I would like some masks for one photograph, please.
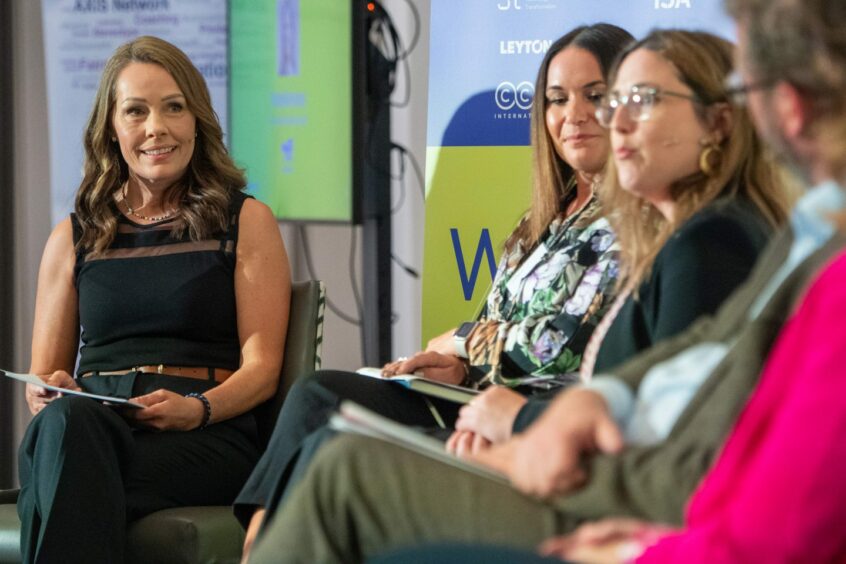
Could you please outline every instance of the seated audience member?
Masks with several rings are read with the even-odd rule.
[[[623,264],[627,289],[616,303],[621,312],[613,324],[607,323],[618,314],[614,310],[600,325],[600,341],[610,324],[608,343],[599,349],[599,359],[610,357],[617,361],[677,332],[701,314],[712,313],[723,299],[746,278],[773,227],[784,217],[786,206],[767,166],[756,147],[737,147],[748,139],[729,136],[733,116],[728,103],[709,98],[707,102],[690,93],[687,107],[680,103],[669,110],[655,109],[656,117],[639,126],[629,127],[624,137],[639,142],[639,155],[621,160],[621,183],[613,168],[601,196],[613,222],[628,235],[620,244],[628,258]],[[678,93],[663,94],[653,85],[639,82],[642,101],[635,109],[638,121],[647,118],[658,98],[671,97],[669,102],[677,101]],[[730,45],[712,38],[700,39],[721,56],[715,64],[725,76],[730,68]],[[274,507],[292,477],[273,466],[277,480],[267,505]],[[314,421],[313,399],[288,408],[310,412],[299,418]],[[458,432],[448,446],[457,450],[471,438]],[[301,443],[296,445],[301,467],[315,450],[310,444],[304,457]],[[291,428],[302,428],[301,424],[278,430],[289,440],[284,449],[291,452]],[[745,181],[746,168],[758,172],[755,183]],[[520,399],[525,397],[502,386],[503,395]],[[692,82],[707,82],[692,69],[688,73]],[[709,87],[718,94],[722,92],[722,83],[715,80]],[[667,145],[667,138],[672,135],[680,138]],[[658,165],[665,162],[676,163],[675,168]],[[638,286],[638,296],[630,295],[630,289]],[[489,418],[495,420],[499,413],[492,409]],[[464,409],[471,418],[475,406]],[[283,461],[290,461],[293,455],[286,452]],[[646,223],[638,213],[649,213]],[[612,130],[612,137],[617,135],[622,126]],[[678,45],[679,51],[692,45]],[[649,187],[667,185],[664,190]],[[502,416],[509,426],[511,417]],[[723,150],[731,155],[724,159]]]
[[[790,248],[790,233],[779,236],[749,281],[716,314],[676,337],[668,339],[614,369],[617,376],[562,392],[546,412],[527,432],[481,452],[476,460],[504,473],[516,489],[425,457],[396,446],[365,437],[343,436],[325,447],[269,525],[254,552],[253,561],[359,561],[396,547],[439,541],[483,541],[530,548],[551,534],[569,531],[584,520],[604,515],[622,514],[679,524],[684,502],[704,474],[748,394],[778,330],[814,268],[832,254],[825,237],[806,243],[787,266],[783,260]],[[746,139],[749,152],[730,177],[738,183],[755,184],[759,173],[767,183],[771,173],[761,158],[761,147],[742,108],[730,103],[720,84],[730,69],[722,41],[708,34],[658,30],[633,47],[620,62],[607,107],[615,146],[625,149],[614,154],[626,160],[648,147],[634,144],[636,127],[648,125],[647,115],[660,125],[663,112],[679,112],[673,104],[685,104],[692,115],[732,121],[728,139]],[[640,420],[641,430],[625,447],[620,427]],[[691,141],[681,130],[669,132],[664,141],[671,146]],[[664,98],[635,96],[634,86],[659,88]],[[699,83],[688,77],[686,60],[696,61],[689,66],[712,79]],[[627,407],[613,420],[604,394]],[[638,113],[637,104],[652,101],[652,114]],[[675,369],[684,364],[697,374],[679,374]],[[710,114],[701,100],[717,101]],[[715,91],[696,92],[707,85]],[[786,279],[777,271],[786,268]]]
[[[21,491],[17,506],[22,523],[21,548],[24,562],[123,563],[127,523],[161,509],[182,506],[231,504],[259,457],[258,433],[251,409],[274,394],[281,366],[290,291],[288,262],[277,224],[269,208],[242,193],[246,181],[227,153],[204,79],[181,50],[156,37],[140,37],[118,48],[106,64],[84,138],[84,177],[77,193],[74,213],[55,228],[47,243],[39,272],[30,371],[56,386],[127,398],[145,407],[120,409],[86,398],[57,394],[29,384],[25,397],[34,415],[19,450]],[[80,339],[79,363],[72,379]]]
[[[551,45],[538,71],[532,115],[533,185],[531,209],[508,239],[480,321],[464,326],[470,330],[463,345],[467,355],[458,355],[453,330],[432,341],[428,350],[385,367],[386,372],[423,372],[427,378],[453,383],[476,384],[470,380],[486,374],[486,381],[507,386],[519,386],[527,376],[553,377],[577,370],[585,346],[598,321],[611,304],[615,292],[618,252],[608,220],[601,214],[595,188],[609,152],[608,134],[595,119],[596,106],[606,91],[605,77],[614,59],[633,38],[625,30],[605,23],[574,29]],[[295,462],[307,466],[305,453],[315,450],[323,435],[318,433],[342,399],[352,399],[391,418],[413,426],[434,427],[437,423],[431,410],[436,410],[446,426],[453,427],[459,404],[427,397],[393,384],[349,373],[323,370],[296,383],[288,395],[267,451],[236,501],[235,512],[244,524],[249,523],[245,549],[256,535],[264,515],[263,506],[275,505],[275,491],[284,491]]]
[[[841,250],[819,272],[781,332],[756,388],[721,450],[720,455],[687,506],[684,528],[678,530],[628,519],[612,519],[584,526],[568,538],[550,540],[543,549],[587,561],[619,562],[623,552],[641,562],[841,562],[846,560],[846,537],[841,533],[846,516],[846,456],[839,447],[846,427],[846,374],[842,359],[846,338],[842,320],[846,314],[846,252],[841,251],[846,237],[846,56],[843,46],[846,8],[834,0],[809,3],[792,0],[727,0],[738,25],[740,79],[736,92],[745,96],[762,132],[784,158],[814,186],[808,212],[796,217],[794,253],[810,239],[831,237]]]
[[[846,427],[846,377],[841,357],[846,343],[842,320],[846,313],[846,212],[846,53],[842,48],[846,9],[834,0],[811,3],[792,0],[728,0],[728,5],[738,24],[740,81],[735,85],[735,93],[746,97],[759,129],[784,159],[813,186],[791,215],[794,243],[780,254],[784,264],[774,272],[773,285],[791,277],[797,265],[824,241],[824,249],[802,298],[795,308],[783,303],[790,314],[767,361],[759,383],[721,449],[721,453],[688,504],[684,526],[678,530],[629,518],[610,518],[584,525],[570,535],[545,542],[539,551],[580,562],[713,563],[843,562],[846,558],[846,537],[841,533],[846,516],[846,458],[839,447]],[[455,546],[423,547],[386,556],[378,562],[489,562],[493,554],[498,562],[549,563],[551,559],[507,548]]]
[[[597,114],[611,131],[613,154],[600,196],[622,251],[621,264],[624,289],[591,338],[580,369],[583,382],[589,380],[595,370],[603,372],[660,341],[681,332],[699,316],[713,313],[731,292],[746,279],[773,226],[781,224],[786,214],[787,196],[762,151],[745,111],[736,111],[726,99],[719,79],[731,70],[731,46],[716,36],[664,33],[635,44],[625,52],[615,78],[615,88]],[[494,388],[462,409],[448,447],[458,453],[508,439],[514,427],[523,428],[548,404],[549,398],[526,398],[507,389]]]

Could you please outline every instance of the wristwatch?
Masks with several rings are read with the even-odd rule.
[[[458,327],[453,336],[456,355],[460,358],[465,359],[469,357],[466,346],[466,341],[475,326],[475,322],[464,322]]]

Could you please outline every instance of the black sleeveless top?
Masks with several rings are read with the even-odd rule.
[[[234,277],[239,213],[247,195],[234,191],[231,195],[228,229],[205,240],[191,241],[187,231],[178,240],[172,236],[171,229],[176,218],[148,225],[140,225],[128,219],[115,208],[119,218],[116,237],[106,253],[93,258],[84,249],[76,252],[75,282],[78,293],[82,345],[77,373],[114,370],[144,365],[198,366],[237,370],[240,359],[240,346],[237,329]],[[81,228],[75,214],[71,214],[75,243],[81,237]]]

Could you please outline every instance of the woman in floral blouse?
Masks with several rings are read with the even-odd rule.
[[[555,42],[546,54],[538,74],[532,113],[532,140],[535,153],[532,207],[506,242],[503,256],[483,313],[469,335],[466,359],[458,355],[453,331],[431,341],[426,351],[384,367],[385,374],[421,372],[428,378],[454,384],[477,385],[482,381],[519,387],[528,377],[549,379],[578,370],[583,347],[614,295],[618,253],[608,221],[602,216],[594,191],[610,150],[607,132],[598,124],[594,112],[606,89],[605,76],[615,57],[633,38],[624,30],[606,23],[575,29]],[[457,416],[458,404],[421,395],[394,384],[338,371],[323,371],[299,381],[288,394],[267,451],[235,503],[235,513],[249,527],[245,547],[247,551],[263,519],[266,505],[277,502],[290,479],[291,467],[306,465],[308,456],[322,440],[326,421],[342,399],[349,399],[405,424],[432,428],[437,422],[451,428]]]
[[[611,133],[614,156],[606,168],[600,195],[620,248],[621,291],[594,332],[580,362],[581,381],[589,380],[593,372],[608,373],[617,365],[658,342],[681,332],[700,316],[712,313],[746,278],[773,231],[784,221],[790,198],[752,130],[747,112],[727,99],[723,80],[732,70],[732,44],[704,32],[652,32],[646,39],[630,45],[620,57],[626,61],[612,74],[617,83],[596,114]],[[450,450],[459,454],[505,441],[514,433],[523,431],[549,406],[550,394],[521,395],[499,387],[491,388],[463,409],[456,423],[457,433],[447,442]]]

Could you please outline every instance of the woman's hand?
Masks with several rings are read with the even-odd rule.
[[[252,547],[262,526],[266,512],[265,507],[258,507],[251,518],[247,529],[243,546],[241,562],[242,564],[246,564],[248,561]]]
[[[447,355],[434,352],[419,352],[410,358],[387,364],[382,368],[382,375],[387,378],[399,374],[413,374],[420,371],[424,377],[428,379],[450,384],[460,384],[468,372],[463,360],[453,355]]]
[[[450,329],[450,330],[438,336],[431,339],[428,343],[426,348],[426,352],[435,352],[444,355],[456,356],[456,349],[454,337],[455,329]]]
[[[490,447],[492,443],[480,434],[468,431],[460,431],[456,430],[449,438],[446,443],[445,447],[447,451],[461,458],[468,457],[478,453]]]
[[[575,388],[563,392],[556,398],[542,416],[524,432],[513,436],[507,441],[475,454],[471,458],[506,475],[514,487],[526,494],[541,498],[565,494],[582,486],[588,477],[584,464],[585,457],[598,451],[608,453],[619,452],[624,446],[622,434],[611,416],[604,399],[592,390]]]
[[[646,522],[631,518],[607,518],[599,521],[587,523],[579,527],[571,534],[550,538],[539,546],[538,552],[543,555],[581,562],[589,562],[598,564],[624,562],[638,557],[647,548],[658,541],[661,537],[678,531],[667,526]]]
[[[459,416],[455,426],[457,431],[467,431],[481,436],[491,443],[496,444],[504,442],[510,438],[514,421],[520,410],[527,401],[524,396],[506,387],[500,386],[492,386],[460,409]]]
[[[196,398],[190,398],[164,389],[160,389],[151,393],[131,399],[132,401],[148,406],[143,409],[127,408],[124,412],[125,417],[143,427],[162,431],[169,430],[188,431],[198,428],[202,423],[205,412],[205,407],[202,401]]]
[[[48,390],[42,387],[27,383],[25,393],[26,400],[32,414],[37,415],[48,404],[58,397],[60,397],[60,393]],[[58,370],[49,375],[39,376],[45,383],[50,385],[73,390],[81,390],[75,381],[66,371]]]

